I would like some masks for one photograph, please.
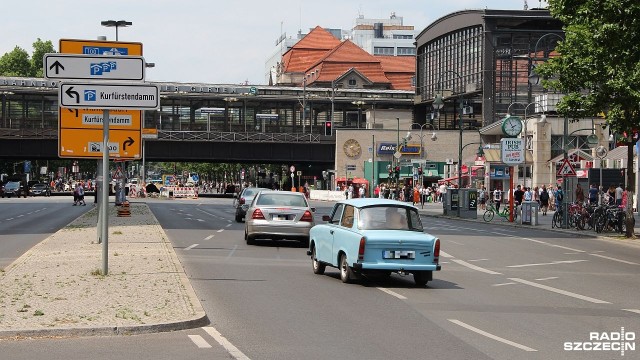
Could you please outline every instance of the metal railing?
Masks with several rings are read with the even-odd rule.
[[[309,143],[322,143],[321,136],[317,134],[287,133],[264,133],[242,132],[217,132],[195,131],[176,131],[158,130],[158,140],[203,141],[234,142],[273,142],[298,143],[302,142]],[[324,141],[332,141],[332,139],[328,139]]]

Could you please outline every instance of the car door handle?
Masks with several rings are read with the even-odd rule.
[[[330,230],[330,234],[334,235],[332,234],[334,234],[334,230]]]

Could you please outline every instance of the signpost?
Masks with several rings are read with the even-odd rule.
[[[50,79],[81,80],[115,80],[138,81],[144,80],[145,74],[145,60],[140,56],[116,56],[73,54],[56,54],[44,54],[44,64],[45,78]]]
[[[159,89],[155,87],[144,87],[132,84],[97,84],[103,80],[144,80],[144,70],[145,64],[142,58],[142,43],[132,43],[60,39],[59,53],[66,54],[103,55],[92,64],[89,57],[77,56],[62,56],[58,54],[45,54],[44,73],[52,78],[97,81],[91,83],[67,84],[61,83],[59,91],[59,145],[58,149],[60,157],[83,157],[76,152],[67,153],[62,149],[74,147],[69,144],[80,145],[82,149],[81,153],[102,153],[101,173],[98,177],[101,188],[100,204],[98,217],[99,241],[102,245],[102,276],[108,275],[108,211],[109,187],[108,174],[110,154],[129,155],[127,150],[131,151],[135,143],[140,144],[141,112],[132,109],[154,109],[159,107]],[[127,134],[113,142],[109,135],[109,128],[112,121],[126,129],[136,130],[138,134]],[[102,136],[101,144],[92,143],[85,138],[81,141],[67,140],[77,136],[88,136],[89,132],[79,133],[65,130],[76,130],[93,131],[90,138]],[[125,113],[121,123],[117,119],[110,116],[109,109],[120,110],[131,109],[129,113]],[[95,108],[103,113],[100,121],[97,116],[92,119],[84,116]],[[139,56],[130,60],[113,59],[114,56]],[[71,126],[65,127],[63,120],[71,121]],[[102,133],[98,128],[101,121]],[[86,149],[82,145],[87,140]],[[50,56],[52,61],[46,61]]]
[[[513,165],[523,163],[525,154],[524,151],[524,140],[520,138],[501,138],[501,159],[503,163],[509,165],[509,175],[510,183],[509,204],[510,212],[509,221],[514,222],[514,201],[513,197],[514,179],[514,169]]]

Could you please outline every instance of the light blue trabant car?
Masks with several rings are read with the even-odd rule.
[[[417,286],[425,286],[432,278],[433,271],[441,270],[439,263],[440,240],[431,235],[424,233],[417,208],[406,203],[392,200],[366,198],[340,201],[333,208],[330,215],[323,216],[324,223],[316,225],[310,230],[310,240],[307,254],[311,256],[314,274],[323,274],[327,266],[338,267],[340,271],[341,280],[346,283],[358,278],[361,273],[374,273],[388,275],[393,271],[402,274],[411,273]]]

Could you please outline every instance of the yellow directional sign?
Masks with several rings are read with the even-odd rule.
[[[94,129],[69,129],[61,128],[59,131],[59,137],[58,152],[60,157],[85,158],[102,158],[102,153],[103,131]],[[141,158],[141,136],[139,130],[109,130],[109,154],[111,158],[133,159],[137,159]]]
[[[95,129],[102,130],[103,126],[103,110],[99,109],[82,109],[60,108],[61,110],[59,118],[60,122],[60,127],[65,128],[70,128]],[[139,130],[141,127],[141,117],[140,111],[118,110],[109,110],[109,116],[110,120],[109,129],[118,129]]]
[[[103,109],[73,109],[59,107],[59,137],[58,152],[60,157],[77,158],[98,158],[102,157],[103,124],[102,119]],[[110,110],[109,153],[109,158],[132,159],[141,158],[141,142],[142,112],[138,110]],[[122,56],[143,56],[142,42],[121,42],[90,40],[59,39],[59,52],[66,54],[76,54]]]

